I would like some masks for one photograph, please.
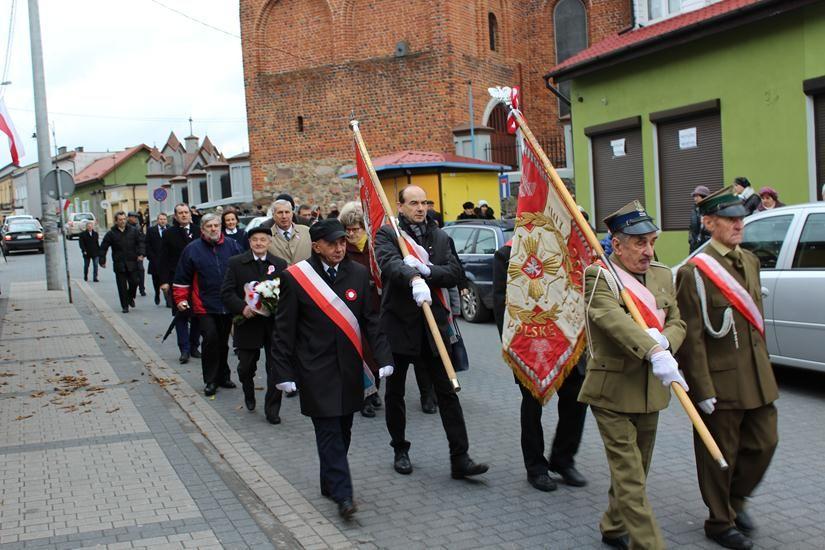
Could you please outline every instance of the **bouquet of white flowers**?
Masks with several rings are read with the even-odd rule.
[[[256,281],[247,282],[244,286],[244,299],[247,306],[256,314],[268,317],[276,311],[280,292],[280,279],[277,278],[260,282]],[[239,315],[234,318],[235,324],[240,324],[247,319],[243,315]]]

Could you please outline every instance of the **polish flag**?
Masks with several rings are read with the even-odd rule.
[[[20,157],[26,156],[23,145],[16,131],[6,107],[4,100],[0,97],[0,131],[8,136],[11,157],[14,165],[19,165]]]
[[[511,97],[510,97],[512,108],[516,110],[520,110],[520,86],[514,86],[511,90]],[[507,131],[510,134],[516,134],[518,128],[515,117],[511,112],[508,116],[506,121]]]

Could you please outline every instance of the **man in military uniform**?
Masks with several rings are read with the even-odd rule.
[[[670,350],[678,349],[685,337],[685,325],[679,315],[670,269],[653,261],[658,228],[638,201],[634,201],[603,220],[612,234],[613,251],[610,258],[623,285],[633,296],[650,329],[643,329],[632,319],[619,295],[617,282],[612,274],[597,262],[585,270],[585,294],[590,358],[579,400],[590,405],[604,443],[611,475],[608,508],[600,523],[603,543],[616,548],[664,548],[664,542],[645,492],[645,486],[655,440],[659,411],[667,407],[670,399],[670,384],[676,381],[688,390]]]
[[[679,269],[677,277],[678,305],[690,330],[679,354],[679,361],[691,386],[691,397],[703,414],[703,418],[730,468],[722,472],[696,435],[694,441],[699,487],[710,514],[704,525],[707,536],[724,547],[747,549],[753,546],[749,536],[756,527],[743,506],[765,473],[777,446],[777,412],[773,403],[779,396],[765,342],[759,260],[754,254],[740,248],[747,210],[730,187],[705,197],[699,204],[703,224],[711,234],[710,243],[704,250]]]

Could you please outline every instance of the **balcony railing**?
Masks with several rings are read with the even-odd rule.
[[[511,166],[513,170],[520,170],[521,154],[521,150],[518,141],[514,140],[509,143],[495,143],[495,139],[494,142],[486,146],[484,150],[485,160],[505,164]],[[566,167],[566,149],[564,139],[560,137],[554,137],[550,138],[538,138],[539,144],[555,168],[560,168]]]

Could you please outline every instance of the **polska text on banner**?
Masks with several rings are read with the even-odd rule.
[[[517,217],[507,275],[507,288],[503,335],[503,357],[523,385],[543,404],[547,402],[577,362],[585,346],[585,311],[583,293],[583,273],[592,255],[584,235],[565,205],[554,189],[529,142],[525,142],[522,159],[522,178],[518,200]]]

